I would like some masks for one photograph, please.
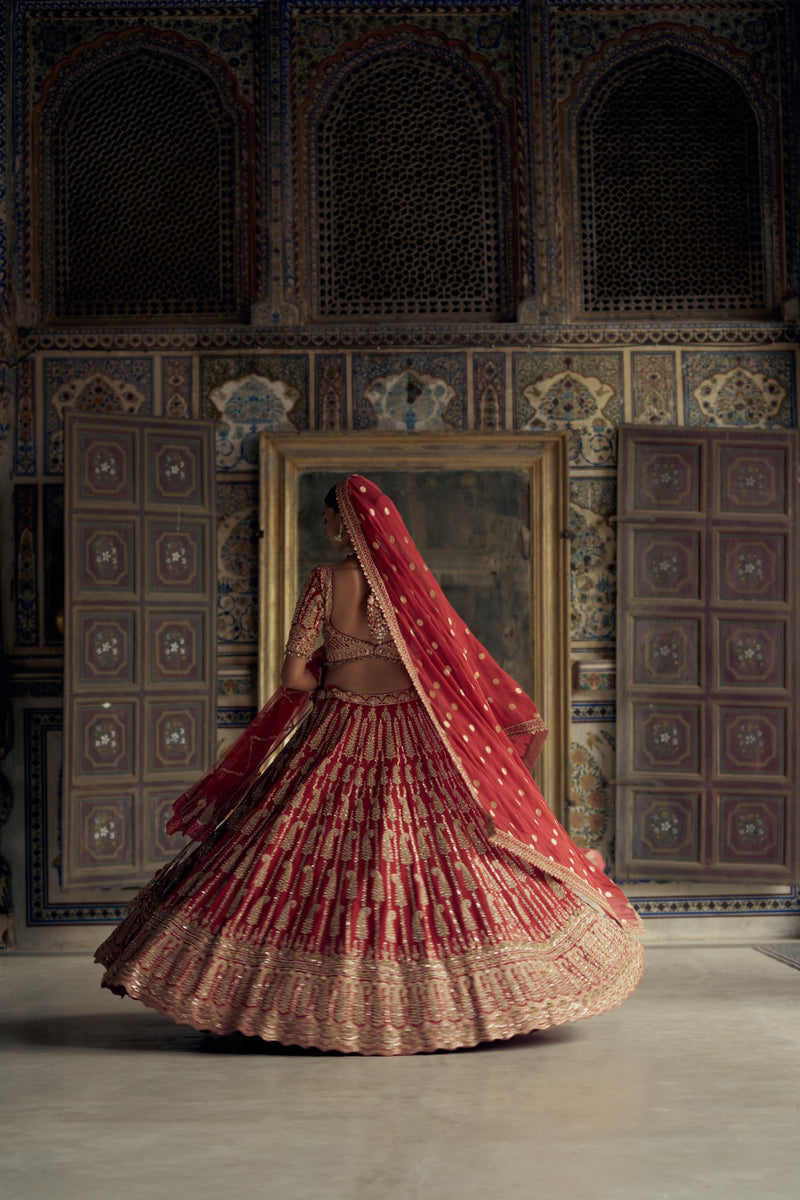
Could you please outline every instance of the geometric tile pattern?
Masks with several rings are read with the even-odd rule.
[[[619,578],[618,711],[618,866],[626,877],[787,882],[794,878],[796,823],[797,737],[796,671],[797,619],[795,603],[797,432],[669,430],[626,426],[620,430],[619,519],[623,541]]]
[[[67,544],[75,547],[66,580],[62,887],[67,891],[102,886],[134,886],[145,881],[176,843],[158,827],[171,803],[214,757],[216,670],[213,608],[215,603],[213,432],[210,422],[116,415],[112,424],[102,414],[65,413],[65,483],[68,514]]]

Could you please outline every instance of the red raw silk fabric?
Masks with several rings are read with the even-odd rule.
[[[594,902],[629,929],[641,928],[640,919],[619,887],[609,880],[570,839],[547,805],[529,770],[534,764],[548,732],[537,709],[520,687],[495,661],[453,609],[412,540],[393,502],[366,478],[355,474],[337,484],[337,498],[343,522],[416,690],[450,756],[488,820],[491,840]]]

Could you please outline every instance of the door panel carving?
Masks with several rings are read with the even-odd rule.
[[[211,760],[214,746],[215,690],[214,434],[210,423],[115,416],[112,428],[102,415],[66,414],[66,494],[69,508],[65,542],[72,557],[66,580],[65,662],[64,887],[131,887],[141,883],[180,848],[181,838],[168,838],[163,828],[172,802]]]
[[[795,875],[797,814],[796,593],[796,517],[797,433],[622,428],[620,438],[618,717],[618,869],[622,878],[787,881]]]

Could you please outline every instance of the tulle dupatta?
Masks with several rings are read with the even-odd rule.
[[[642,923],[622,891],[573,842],[548,807],[530,773],[548,733],[538,709],[513,678],[501,668],[450,605],[414,543],[392,501],[371,481],[355,474],[336,485],[339,511],[372,591],[379,604],[417,692],[468,789],[485,814],[492,840],[598,905],[628,929],[639,929]]]
[[[173,814],[166,826],[167,834],[181,833],[194,841],[205,841],[219,824],[233,812],[253,787],[276,751],[312,709],[314,693],[280,687],[270,698],[247,728],[221,758],[173,804]],[[323,668],[324,651],[318,650],[308,665],[319,679]]]

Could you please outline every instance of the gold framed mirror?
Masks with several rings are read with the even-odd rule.
[[[567,793],[569,726],[569,581],[567,434],[398,434],[366,431],[362,433],[285,435],[265,433],[260,435],[259,694],[262,705],[278,685],[286,638],[300,587],[311,568],[336,556],[324,537],[321,512],[323,498],[331,485],[347,474],[360,473],[374,480],[394,500],[420,550],[452,603],[479,639],[534,699],[550,731],[536,770],[536,779],[554,812],[562,817]]]

